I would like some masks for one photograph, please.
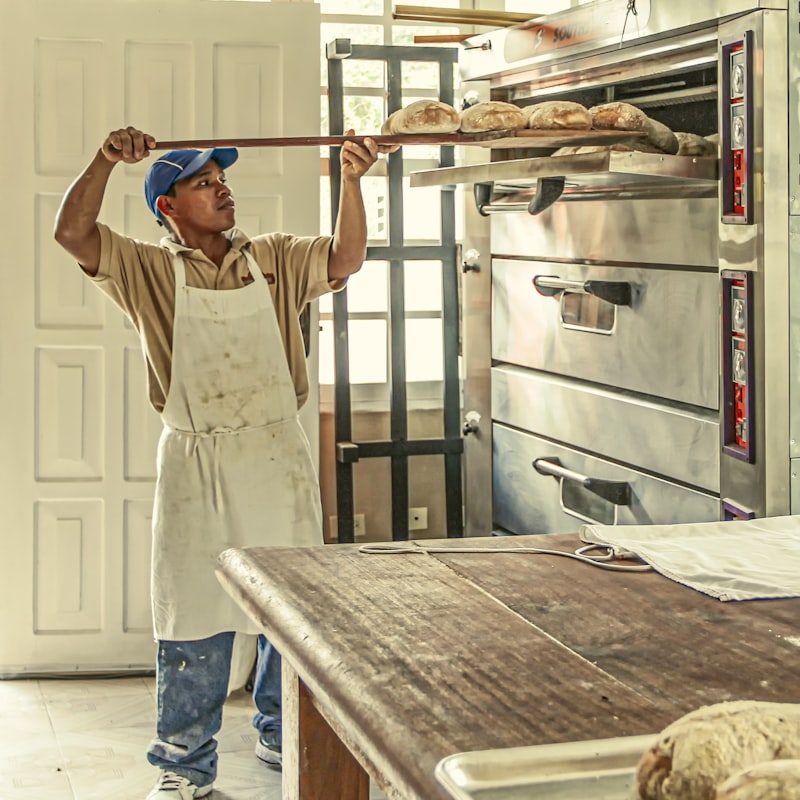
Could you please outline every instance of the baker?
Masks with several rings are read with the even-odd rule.
[[[122,236],[97,220],[109,178],[116,164],[141,162],[157,144],[152,136],[131,126],[110,133],[90,164],[67,189],[56,217],[55,237],[96,285],[128,316],[140,337],[147,365],[150,402],[163,418],[163,430],[158,447],[154,508],[151,586],[154,629],[157,642],[157,732],[146,757],[162,772],[147,800],[189,800],[210,794],[217,771],[216,738],[227,693],[234,633],[259,634],[258,628],[219,585],[214,572],[219,552],[230,547],[315,545],[323,543],[318,481],[298,413],[309,392],[299,314],[310,300],[343,286],[365,258],[367,229],[360,180],[383,149],[367,137],[362,145],[347,140],[342,148],[340,206],[333,236],[303,237],[277,232],[249,238],[235,227],[235,201],[225,173],[239,157],[236,148],[169,151],[152,163],[143,183],[147,205],[168,234],[157,246]],[[260,634],[253,696],[257,711],[252,722],[259,733],[255,755],[277,767],[281,765],[280,656]]]

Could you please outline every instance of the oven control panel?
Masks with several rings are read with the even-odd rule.
[[[753,224],[753,113],[751,92],[752,82],[752,31],[747,31],[742,37],[735,40],[720,43],[721,51],[720,63],[722,88],[722,127],[721,134],[722,156],[722,222],[729,224]]]
[[[723,308],[723,392],[724,414],[723,451],[735,457],[753,463],[755,456],[753,439],[754,405],[752,314],[752,272],[722,271]]]

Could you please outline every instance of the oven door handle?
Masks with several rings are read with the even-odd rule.
[[[531,464],[537,472],[543,475],[549,475],[559,479],[570,480],[578,483],[588,490],[615,505],[622,506],[629,506],[631,502],[631,491],[629,483],[622,481],[615,481],[587,476],[564,467],[558,458],[554,457],[536,458]]]
[[[566,291],[573,293],[577,293],[593,295],[614,305],[627,306],[631,305],[633,293],[631,283],[622,281],[605,281],[599,280],[573,281],[560,278],[556,276],[543,276],[539,275],[533,278],[533,284],[537,291],[544,296],[554,296]]]
[[[494,213],[526,212],[531,215],[538,215],[548,208],[560,198],[564,191],[566,180],[564,176],[550,176],[536,179],[536,193],[529,202],[504,203],[492,204],[491,202],[494,190],[494,182],[478,182],[474,184],[473,189],[474,198],[478,212],[484,217]]]

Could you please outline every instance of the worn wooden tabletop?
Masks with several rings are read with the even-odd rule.
[[[495,553],[365,555],[357,545],[330,545],[318,548],[229,550],[220,559],[219,578],[277,645],[316,709],[357,761],[393,800],[444,800],[448,795],[435,783],[434,768],[439,759],[456,752],[652,733],[687,711],[704,704],[737,698],[800,702],[800,686],[794,666],[800,651],[800,599],[722,603],[653,573],[617,573],[555,556]],[[576,536],[555,536],[496,537],[426,542],[447,547],[549,547],[572,551],[581,544]],[[320,789],[286,789],[285,797],[354,800],[334,792],[335,775]],[[299,769],[313,770],[314,752],[305,752]]]

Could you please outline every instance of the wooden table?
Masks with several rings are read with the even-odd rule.
[[[722,603],[652,573],[614,573],[562,557],[520,554],[365,555],[354,545],[330,545],[311,548],[229,550],[221,555],[218,574],[225,587],[259,624],[284,657],[284,800],[367,800],[370,775],[391,800],[443,800],[449,796],[434,779],[434,767],[440,759],[455,752],[653,733],[680,715],[704,704],[734,699],[800,702],[796,665],[800,649],[800,599]],[[422,544],[450,547],[548,547],[573,551],[580,543],[575,535],[552,535],[427,541]]]

